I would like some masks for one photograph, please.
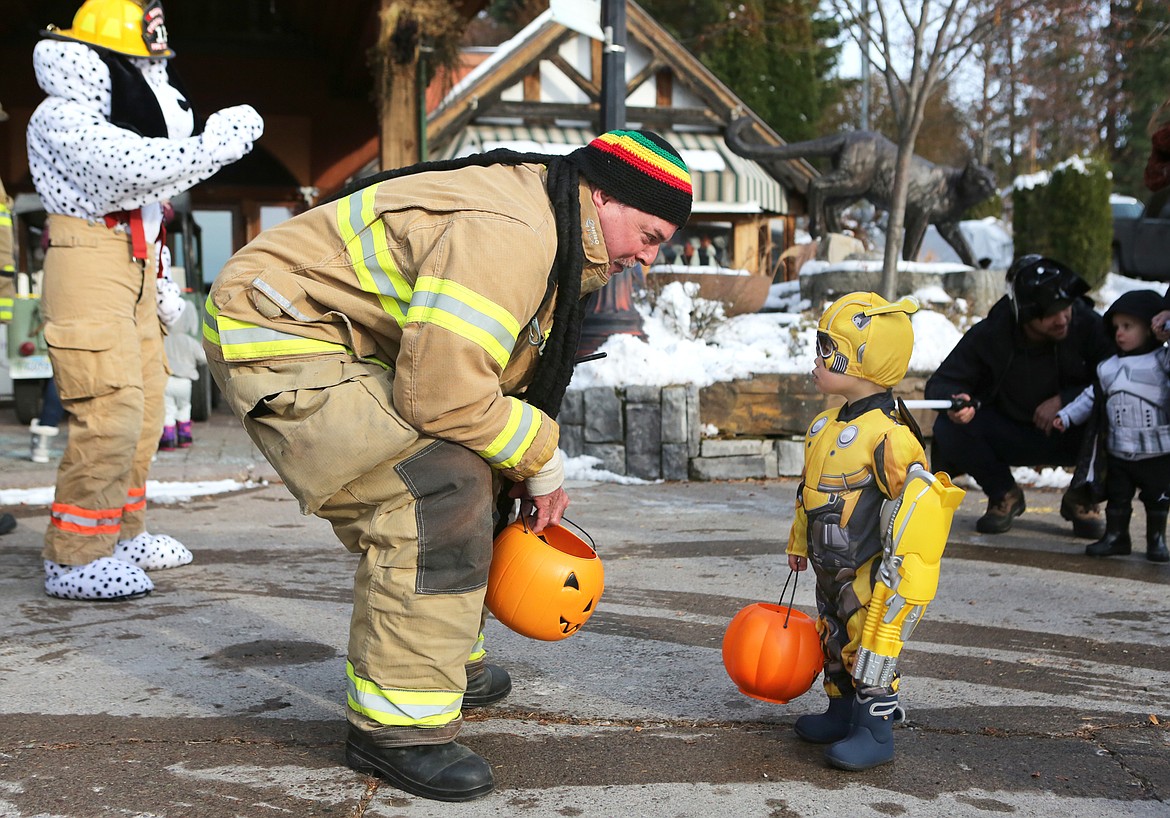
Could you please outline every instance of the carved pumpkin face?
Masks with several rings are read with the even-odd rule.
[[[723,662],[729,676],[743,694],[774,703],[785,703],[807,691],[822,669],[824,659],[814,620],[801,612],[771,603],[755,603],[744,608],[733,618],[725,633],[722,648]]]
[[[537,536],[528,530],[520,520],[507,526],[495,540],[485,602],[497,619],[514,631],[534,639],[556,641],[570,636],[582,627],[596,608],[604,587],[604,573],[601,562],[593,548],[567,529],[560,526],[550,526]]]

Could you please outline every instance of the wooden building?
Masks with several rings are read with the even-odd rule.
[[[298,212],[365,172],[412,161],[423,150],[429,159],[454,156],[501,144],[565,152],[584,143],[599,131],[602,45],[544,14],[485,59],[447,93],[435,86],[424,133],[419,108],[423,94],[411,91],[420,43],[406,43],[413,52],[391,90],[375,80],[370,57],[376,46],[391,39],[412,5],[404,0],[357,0],[328,4],[302,0],[164,0],[176,68],[200,116],[231,105],[251,103],[265,118],[265,132],[251,154],[190,191],[190,205],[203,229],[204,277],[210,279],[227,256],[265,227]],[[724,264],[764,276],[793,234],[793,218],[804,210],[802,192],[814,170],[801,163],[791,163],[791,179],[776,180],[757,165],[730,152],[721,138],[725,126],[738,115],[751,114],[737,97],[634,2],[627,3],[626,112],[628,126],[657,130],[682,150],[694,173],[697,201],[686,238],[712,233],[725,238]],[[30,116],[43,97],[32,72],[31,51],[47,23],[68,27],[82,0],[8,0],[0,19],[0,102],[11,118],[0,126],[0,175],[22,214],[33,214],[38,203],[28,172],[24,134]],[[485,9],[487,0],[451,0],[451,8],[468,21]],[[763,139],[779,143],[779,136],[760,123]]]

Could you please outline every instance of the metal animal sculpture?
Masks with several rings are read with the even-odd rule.
[[[854,201],[864,198],[876,207],[888,211],[892,203],[897,145],[879,133],[870,131],[848,132],[781,146],[767,146],[743,141],[742,134],[751,128],[753,119],[745,117],[732,121],[725,134],[726,144],[737,154],[755,160],[771,170],[779,162],[816,157],[830,157],[832,171],[813,178],[808,183],[809,233],[815,238],[841,230],[840,212]],[[959,229],[959,222],[970,207],[992,196],[996,191],[994,177],[989,169],[972,161],[962,168],[939,166],[914,155],[912,159],[905,219],[904,260],[916,260],[929,224],[934,224],[940,234],[955,250],[966,265],[979,266],[970,247]]]

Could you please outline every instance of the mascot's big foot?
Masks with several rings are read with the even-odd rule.
[[[904,711],[899,707],[897,694],[867,698],[858,692],[853,702],[851,726],[846,738],[829,746],[825,752],[827,763],[838,768],[853,771],[861,771],[892,761],[894,757],[893,734],[893,723],[904,719]]]
[[[153,583],[142,569],[127,562],[110,557],[102,557],[80,566],[62,565],[49,560],[44,560],[46,594],[54,598],[87,601],[120,601],[144,597],[154,589]]]
[[[193,562],[193,554],[178,541],[168,535],[157,535],[144,532],[131,539],[121,540],[116,544],[113,557],[147,571],[161,570],[179,567]]]
[[[155,587],[145,572],[173,568],[192,563],[193,554],[173,537],[144,532],[131,539],[123,540],[116,543],[113,557],[102,557],[80,566],[64,565],[45,559],[45,593],[54,598],[88,601],[119,601],[139,598],[148,595]]]

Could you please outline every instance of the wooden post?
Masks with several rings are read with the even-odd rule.
[[[410,16],[410,3],[402,0],[381,0],[379,45],[387,50],[383,64],[386,75],[376,79],[375,87],[379,89],[380,170],[389,170],[413,164],[420,160],[420,118],[418,112],[417,78],[419,61],[419,36],[418,23]]]

